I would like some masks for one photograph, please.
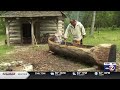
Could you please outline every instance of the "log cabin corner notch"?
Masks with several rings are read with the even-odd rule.
[[[43,35],[48,34],[52,35],[53,34],[58,30],[62,30],[60,31],[64,32],[64,18],[66,18],[66,16],[63,12],[59,11],[6,11],[6,12],[0,15],[1,18],[5,18],[6,26],[6,38],[7,44],[8,46],[14,44],[33,44],[34,46],[35,42],[35,41],[40,44],[41,42],[42,44],[42,41]]]

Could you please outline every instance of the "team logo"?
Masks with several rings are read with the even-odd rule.
[[[113,72],[115,70],[115,66],[114,65],[110,65],[109,67],[109,71]]]
[[[105,62],[104,65],[104,71],[107,72],[115,72],[116,70],[116,63],[114,62]]]

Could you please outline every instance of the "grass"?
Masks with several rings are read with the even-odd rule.
[[[12,50],[13,48],[13,46],[1,45],[0,48],[0,56],[4,55],[5,53]]]
[[[0,35],[0,42],[4,40],[5,40],[5,35],[1,34],[3,35]]]
[[[90,36],[89,33],[89,29],[86,29],[86,34],[87,32],[85,39],[84,37],[83,43],[87,45],[92,45],[105,44],[105,43],[110,44],[108,43],[113,44],[115,44],[117,47],[117,51],[119,51],[120,53],[120,28],[116,30],[111,30],[107,28],[103,28],[105,29],[101,28],[100,30],[99,28],[99,34],[98,31],[96,31],[94,32],[94,36]],[[68,40],[69,41],[71,41],[72,37],[71,39],[71,35]]]
[[[14,47],[13,46],[1,45],[0,46],[0,64],[3,60],[5,62],[9,60],[10,59],[6,59],[7,56],[6,53],[14,49]]]
[[[0,57],[4,55],[5,55],[5,53],[13,49],[13,46],[9,46],[9,47],[6,45],[4,43],[6,37],[1,31],[0,34]]]

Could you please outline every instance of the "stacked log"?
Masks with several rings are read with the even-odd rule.
[[[9,28],[9,36],[10,44],[20,44],[21,42],[21,26],[19,21],[15,20],[14,20],[10,23]]]

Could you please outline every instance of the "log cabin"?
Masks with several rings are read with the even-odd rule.
[[[15,45],[18,44],[22,44],[20,45],[26,44],[30,44],[34,45],[37,42],[39,44],[45,41],[45,38],[47,38],[47,36],[55,34],[57,31],[62,30],[60,31],[64,32],[64,18],[66,18],[65,14],[63,12],[59,11],[7,11],[3,13],[0,16],[0,17],[5,19],[6,27],[6,41],[8,46],[15,44]]]

